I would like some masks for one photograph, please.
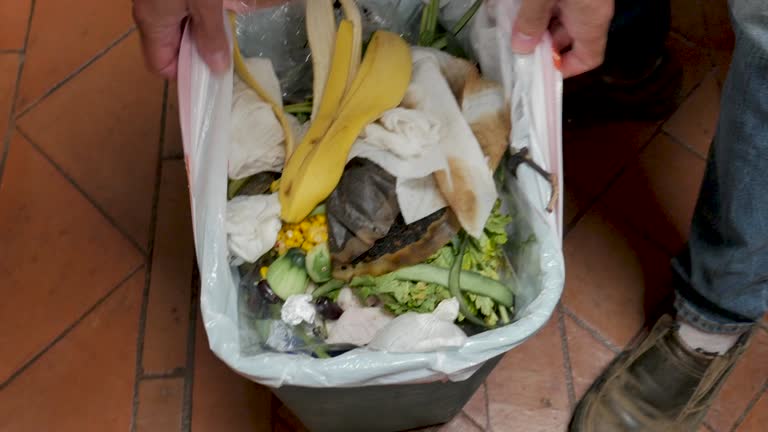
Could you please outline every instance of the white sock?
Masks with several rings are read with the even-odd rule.
[[[728,352],[736,343],[741,335],[739,334],[731,334],[709,333],[696,328],[684,322],[679,321],[680,326],[678,330],[678,334],[685,344],[692,350],[700,350],[707,353],[724,354]]]

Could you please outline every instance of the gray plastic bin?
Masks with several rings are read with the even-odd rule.
[[[289,386],[272,389],[276,396],[293,412],[311,432],[397,432],[446,423],[458,414],[498,363],[502,356],[498,356],[488,361],[467,380],[459,382],[440,382],[421,384],[371,386],[348,388],[312,388]]]

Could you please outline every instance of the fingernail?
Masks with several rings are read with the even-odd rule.
[[[514,32],[511,39],[511,46],[514,51],[521,53],[530,53],[535,47],[537,43],[537,39],[530,35],[520,32]]]
[[[213,72],[217,73],[221,73],[227,70],[229,66],[229,57],[226,52],[217,52],[212,55],[210,60],[211,62],[210,66]]]

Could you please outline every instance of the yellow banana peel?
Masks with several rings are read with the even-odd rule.
[[[314,119],[318,110],[330,72],[331,63],[334,50],[334,38],[336,34],[336,22],[333,7],[333,0],[312,0],[306,2],[306,26],[308,43],[312,54],[311,58],[313,71],[313,105],[311,118]]]
[[[283,221],[292,223],[302,220],[319,204],[326,199],[337,185],[342,175],[350,149],[364,127],[377,119],[386,111],[399,105],[409,85],[412,71],[411,51],[407,43],[396,34],[384,31],[374,33],[357,75],[342,100],[341,105],[327,131],[320,138],[304,139],[293,156],[287,162],[281,181],[279,196]],[[328,86],[333,82],[346,82],[346,76],[337,76],[333,72],[329,75]]]
[[[229,17],[232,30],[233,44],[233,61],[235,71],[244,82],[257,93],[260,98],[270,105],[274,113],[280,124],[284,134],[286,147],[285,151],[287,159],[293,153],[295,145],[294,141],[293,132],[288,122],[284,112],[280,104],[272,99],[269,94],[265,91],[249,72],[241,53],[236,35],[236,14],[230,11]]]
[[[357,74],[360,66],[362,53],[362,19],[359,8],[355,0],[340,0],[341,6],[346,19],[352,22],[353,26],[353,44],[350,68],[350,72],[346,83],[346,87],[349,88]]]
[[[350,59],[353,47],[353,23],[344,19],[339,26],[328,79],[325,88],[322,99],[319,103],[319,108],[317,112],[301,142],[290,159],[304,160],[311,149],[327,131],[340,109],[346,86],[346,78],[350,71]],[[301,165],[296,163],[292,163],[288,160],[283,170],[282,178],[291,178],[297,175]]]

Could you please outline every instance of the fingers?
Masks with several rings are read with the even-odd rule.
[[[191,29],[194,35],[198,51],[205,62],[214,73],[220,73],[228,70],[230,63],[230,50],[224,25],[223,7],[222,0],[189,0],[189,7],[191,19]]]
[[[133,14],[139,30],[145,60],[149,69],[155,73],[173,80],[176,76],[178,53],[181,37],[181,22],[186,14],[183,2],[179,1],[170,1],[160,4],[154,1],[135,0],[133,7]]]
[[[564,77],[568,78],[594,69],[602,64],[606,47],[608,31],[613,13],[613,0],[574,0],[564,4],[560,18],[573,41],[571,50],[562,56],[561,71]]]
[[[551,35],[552,41],[553,46],[556,52],[562,54],[564,50],[572,46],[573,40],[565,27],[558,21],[554,21],[550,26],[549,30]]]
[[[513,27],[513,33],[511,43],[512,49],[516,52],[522,54],[527,54],[533,51],[547,28],[551,19],[555,0],[523,0],[515,23]]]

